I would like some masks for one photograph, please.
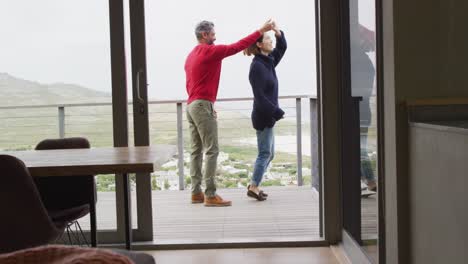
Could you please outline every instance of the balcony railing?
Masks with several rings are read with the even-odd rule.
[[[80,136],[88,137],[94,147],[112,146],[112,103],[57,104],[26,106],[4,106],[0,108],[0,149],[32,149],[41,140],[45,138]],[[294,183],[299,186],[308,184],[303,175],[303,167],[310,165],[311,184],[319,193],[311,192],[318,197],[312,201],[306,187],[296,188],[272,188],[271,192],[289,192],[284,196],[292,199],[300,193],[307,193],[308,200],[302,202],[299,207],[303,208],[305,202],[313,205],[303,212],[313,212],[317,217],[322,214],[322,203],[316,202],[322,200],[320,189],[321,183],[318,174],[318,143],[317,100],[315,96],[300,95],[280,96],[280,104],[286,111],[286,118],[277,123],[277,136],[287,131],[294,142],[276,142],[276,145],[286,144],[293,149],[297,183]],[[150,138],[152,143],[168,143],[177,145],[178,153],[175,164],[171,169],[176,170],[178,181],[178,189],[182,190],[186,187],[184,165],[184,150],[188,150],[188,129],[185,114],[186,100],[168,100],[164,101],[149,101]],[[222,152],[223,145],[236,144],[247,138],[255,139],[255,132],[251,126],[250,117],[252,98],[230,98],[217,100],[219,135]],[[100,192],[99,212],[104,212],[99,227],[107,230],[115,228],[115,220],[112,216],[115,209],[115,196],[105,192]],[[362,200],[366,207],[363,211],[363,229],[365,239],[376,235],[376,208],[372,200]],[[181,198],[181,193],[176,194],[169,192],[153,192],[153,203],[158,209],[169,200],[174,201],[173,195]],[[172,217],[158,213],[152,214],[165,219],[154,220],[156,232],[161,240],[160,228],[167,224],[173,224]],[[305,234],[323,235],[322,225],[316,224],[304,225],[300,230]],[[236,204],[245,203],[244,191],[240,189],[231,189],[227,194],[235,200]],[[179,209],[168,211],[190,213],[189,210],[180,209],[186,204],[185,199],[177,198]],[[132,144],[133,136],[132,119],[133,113],[129,112],[129,144]],[[279,219],[277,226],[286,226],[290,224],[289,218],[283,220]],[[182,219],[192,219],[188,216],[180,216],[180,226],[188,226]],[[235,207],[248,210],[254,210],[249,205]],[[296,219],[311,219],[307,214]],[[240,222],[244,223],[242,219],[234,218],[233,222]],[[185,234],[188,230],[181,228],[180,233]],[[276,233],[273,231],[265,231],[265,234]],[[290,229],[298,230],[294,224]],[[310,138],[310,148],[306,143]],[[271,204],[275,206],[283,206],[280,204]],[[113,175],[108,178],[114,180]]]
[[[107,135],[112,134],[112,102],[98,103],[61,104],[0,107],[0,117],[3,121],[0,127],[0,149],[30,149],[43,138],[49,137],[84,136],[90,138],[94,146],[112,146],[112,138]],[[292,95],[279,97],[282,107],[287,111],[285,121],[279,122],[277,126],[280,131],[290,132],[295,131],[295,142],[277,143],[277,145],[295,145],[296,173],[297,186],[304,186],[303,169],[304,158],[310,157],[312,185],[317,188],[320,184],[318,174],[318,145],[317,122],[317,100],[316,96],[300,95]],[[186,100],[162,100],[148,102],[151,128],[150,135],[155,137],[156,143],[169,142],[176,144],[178,149],[177,162],[178,185],[180,190],[184,189],[186,185],[184,177],[184,150],[188,141],[185,112]],[[247,97],[243,98],[229,98],[217,100],[217,105],[221,106],[219,110],[219,132],[220,141],[240,142],[247,137],[251,139],[255,137],[254,131],[250,124],[250,117],[251,105],[246,105],[254,99]],[[304,149],[303,132],[308,130],[310,134],[310,152]],[[130,144],[132,140],[132,124],[131,119],[133,114],[129,112],[130,136]],[[310,107],[309,111],[303,111],[303,102],[307,102]],[[235,137],[223,136],[222,131],[227,131]],[[305,150],[309,155],[303,156]],[[168,108],[172,104],[174,108]],[[304,127],[308,123],[309,127]]]

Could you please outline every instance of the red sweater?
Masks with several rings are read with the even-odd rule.
[[[255,32],[235,43],[228,45],[217,45],[199,44],[191,51],[187,58],[185,63],[186,81],[186,87],[189,98],[187,104],[189,104],[193,101],[199,99],[209,100],[214,103],[217,96],[221,70],[221,65],[222,59],[235,54],[245,49],[255,42],[262,34],[258,31]]]

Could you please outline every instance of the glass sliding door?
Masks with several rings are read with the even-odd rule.
[[[0,3],[0,34],[2,38],[0,53],[0,100],[2,108],[0,112],[0,149],[33,149],[39,141],[47,138],[84,137],[90,141],[92,147],[110,147],[113,143],[113,123],[112,113],[113,69],[111,61],[112,40],[108,37],[115,28],[110,25],[109,4],[113,5],[113,1],[96,1],[92,0],[74,1],[46,0],[36,1],[20,0]],[[98,236],[99,242],[111,241],[117,228],[114,175],[97,175],[97,225],[100,232]],[[80,222],[85,230],[90,229],[89,217],[84,217]]]
[[[145,76],[146,74],[144,48],[144,26],[138,19],[142,12],[141,1],[111,1],[101,0],[67,1],[51,0],[31,1],[22,0],[9,3],[4,2],[0,3],[0,15],[2,42],[0,53],[0,98],[1,104],[0,149],[33,149],[38,142],[46,138],[85,137],[90,141],[92,147],[105,147],[149,144],[148,133],[144,133],[147,124]],[[124,238],[122,203],[122,177],[118,175],[97,175],[97,215],[98,243],[122,243]],[[148,184],[144,182],[137,185],[137,194],[132,201],[141,203],[138,210],[134,205],[134,216],[135,240],[148,240],[148,235],[152,240],[151,216],[143,212],[151,212],[151,204],[144,199],[144,187]],[[128,106],[129,102],[127,87],[133,88],[134,111]],[[90,224],[87,216],[79,220],[83,228],[88,231]],[[131,69],[130,63],[139,68],[127,73],[127,69]],[[137,184],[146,178],[137,176]],[[127,85],[127,80],[137,80]]]
[[[146,45],[148,69],[149,121],[151,143],[168,144],[177,146],[177,155],[150,177],[153,191],[154,244],[178,244],[274,242],[300,242],[323,241],[323,231],[320,227],[322,212],[320,204],[322,188],[319,175],[318,110],[316,67],[315,1],[303,0],[288,5],[282,1],[239,1],[234,4],[211,0],[195,2],[188,0],[145,1],[145,15],[147,32]],[[264,176],[261,187],[269,194],[267,201],[260,203],[246,195],[252,174],[257,153],[256,133],[252,126],[251,117],[253,96],[248,77],[252,57],[245,56],[240,53],[223,60],[222,70],[217,102],[213,105],[217,113],[219,148],[217,179],[218,193],[225,198],[233,201],[233,206],[219,210],[191,204],[190,149],[189,127],[186,115],[186,101],[187,97],[184,66],[187,55],[198,44],[194,32],[196,24],[204,19],[214,22],[217,37],[216,44],[228,44],[233,43],[253,32],[270,16],[276,19],[286,38],[289,46],[281,62],[276,69],[279,82],[279,103],[287,115],[275,125],[275,156]],[[274,42],[276,38],[269,32]],[[261,219],[257,223],[253,218]]]
[[[345,30],[348,52],[348,85],[345,89],[343,97],[343,103],[345,111],[343,115],[343,142],[345,150],[343,154],[344,169],[343,174],[343,222],[346,232],[356,244],[360,246],[366,257],[373,263],[378,263],[379,221],[379,209],[378,152],[378,130],[379,122],[378,118],[377,59],[376,17],[376,0],[349,0],[347,19],[349,28]]]
[[[132,84],[131,89],[132,93],[133,125],[133,141],[135,146],[146,146],[150,145],[148,111],[147,71],[146,58],[146,46],[145,13],[144,0],[129,0],[129,21],[131,60],[131,72]],[[137,208],[136,209],[138,228],[134,235],[135,241],[152,241],[153,237],[152,208],[151,185],[151,176],[147,173],[140,173],[135,175],[135,192]]]
[[[112,51],[113,59],[112,63],[113,69],[113,105],[114,127],[114,146],[149,146],[147,99],[145,40],[144,13],[144,2],[139,0],[110,1]],[[123,186],[127,184],[131,201],[129,210],[132,212],[130,220],[132,228],[131,238],[135,242],[152,240],[152,221],[151,186],[149,174],[133,174],[126,177],[116,176],[116,193],[118,239],[121,243],[125,237],[123,206]]]

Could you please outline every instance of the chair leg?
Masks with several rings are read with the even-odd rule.
[[[97,229],[96,216],[96,212],[95,203],[91,203],[90,206],[90,227],[91,243],[91,247],[97,247]]]
[[[55,239],[53,243],[55,244],[62,243],[63,245],[63,240],[65,235],[65,231],[63,231],[60,235],[60,236]]]
[[[82,240],[83,238],[84,243],[86,246],[90,246],[89,242],[87,241],[86,236],[85,236],[83,231],[78,221],[75,221],[75,227],[78,234],[78,230],[81,235]],[[80,246],[82,246],[81,241],[80,239]]]
[[[71,230],[69,226],[70,225],[67,225],[66,230],[67,235],[68,239],[69,245],[73,245],[73,242],[71,238]]]
[[[81,240],[79,231],[76,223],[77,223],[76,221],[70,224],[70,228],[72,236],[73,237],[75,241],[74,245],[82,246],[82,242]],[[75,230],[72,229],[73,226]]]
[[[81,247],[83,246],[80,235],[83,236],[83,234],[80,234],[80,233],[78,229],[77,221],[75,221],[70,225],[73,225],[75,230],[73,231],[72,232],[73,236],[75,239],[76,244],[74,245],[77,245]]]
[[[67,244],[69,245],[84,246],[90,247],[90,244],[87,239],[78,221],[74,221],[74,222],[68,224],[64,231],[64,233],[58,238],[54,241],[57,242]],[[65,232],[68,239],[68,241],[64,240]]]

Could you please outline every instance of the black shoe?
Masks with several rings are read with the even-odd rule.
[[[258,194],[253,191],[249,190],[248,189],[247,196],[255,199],[259,201],[263,201],[267,199],[259,193],[260,194]]]

